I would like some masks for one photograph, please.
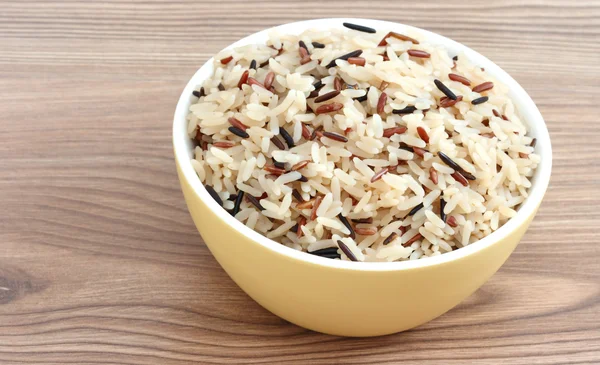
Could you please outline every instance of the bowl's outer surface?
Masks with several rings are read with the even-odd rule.
[[[516,230],[499,242],[475,253],[442,264],[400,271],[359,271],[334,268],[294,259],[263,246],[254,244],[248,237],[233,229],[221,219],[213,214],[182,175],[178,166],[182,188],[192,218],[211,252],[230,277],[252,298],[271,312],[291,322],[306,328],[329,334],[348,336],[373,336],[393,333],[409,329],[424,323],[446,312],[475,291],[497,271],[514,249],[534,216],[528,217]]]
[[[212,58],[197,72],[185,88],[177,107],[174,124],[174,143],[178,174],[187,205],[195,224],[213,255],[228,274],[243,290],[261,305],[275,314],[295,324],[324,333],[348,336],[372,336],[388,334],[406,330],[426,322],[446,312],[475,291],[498,270],[514,249],[530,224],[545,192],[549,180],[551,164],[551,148],[548,133],[540,113],[524,90],[500,68],[479,54],[453,41],[426,31],[394,23],[360,19],[323,19],[314,21],[287,24],[281,28],[282,32],[296,33],[312,27],[339,27],[343,21],[352,21],[382,29],[421,34],[433,43],[442,44],[454,52],[463,52],[511,87],[511,96],[526,121],[530,122],[531,134],[538,138],[537,152],[543,156],[542,165],[536,173],[530,198],[524,203],[517,216],[491,235],[468,247],[434,258],[397,264],[390,268],[391,263],[382,263],[379,269],[362,269],[360,264],[336,261],[335,266],[329,260],[303,254],[274,243],[250,230],[232,218],[213,201],[202,187],[189,162],[192,146],[185,132],[185,118],[191,102],[190,92],[212,73]],[[241,40],[232,46],[266,41],[266,30]]]

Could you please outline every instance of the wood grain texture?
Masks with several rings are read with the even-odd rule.
[[[368,1],[359,2],[303,0],[199,1],[101,1],[0,1],[0,259],[0,364],[326,364],[600,364],[600,281],[599,184],[600,125],[597,108],[600,92],[600,1],[463,1],[458,4],[441,0],[424,2]],[[172,114],[178,95],[189,78],[207,58],[238,38],[264,28],[286,22],[325,16],[357,16],[399,21],[441,33],[483,53],[513,75],[533,97],[548,122],[554,149],[554,172],[547,196],[532,226],[511,258],[484,287],[448,314],[409,332],[375,339],[347,339],[313,333],[280,320],[253,302],[225,275],[202,242],[186,210],[177,181],[170,140]]]

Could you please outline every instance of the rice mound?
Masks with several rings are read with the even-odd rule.
[[[360,261],[403,261],[438,255],[469,245],[490,234],[516,214],[516,210],[528,195],[530,180],[540,160],[534,152],[535,140],[531,138],[507,94],[507,88],[461,54],[454,61],[445,48],[421,42],[418,34],[397,35],[381,31],[371,34],[352,30],[309,30],[298,36],[272,33],[268,42],[223,51],[216,55],[214,74],[193,92],[199,99],[190,107],[188,133],[198,144],[192,164],[202,182],[217,201],[248,227],[288,247],[333,259]],[[332,92],[334,98],[318,103],[314,99]],[[354,51],[354,59],[335,59]],[[445,94],[435,80],[450,92]]]

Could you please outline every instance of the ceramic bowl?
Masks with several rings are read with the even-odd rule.
[[[397,23],[364,19],[318,19],[287,24],[274,28],[283,33],[298,34],[307,29],[341,28],[344,20],[381,30],[420,35],[430,43],[443,45],[453,54],[463,53],[471,60],[509,87],[512,100],[537,141],[536,152],[542,157],[533,179],[529,196],[519,209],[518,214],[496,231],[479,241],[461,249],[438,256],[414,261],[382,263],[363,263],[326,259],[294,250],[269,239],[247,227],[235,219],[212,199],[201,183],[191,164],[193,145],[186,132],[186,116],[193,100],[192,91],[213,73],[213,59],[208,60],[191,79],[183,91],[177,105],[173,125],[173,143],[179,179],[189,211],[204,241],[218,262],[239,287],[266,309],[288,321],[309,329],[330,334],[348,336],[376,336],[407,330],[431,320],[451,309],[483,285],[503,264],[519,242],[534,217],[547,188],[551,172],[552,158],[550,138],[542,116],[531,98],[515,80],[499,67],[485,57],[465,46],[435,33]],[[227,48],[266,42],[268,35],[268,29],[251,35],[233,44]]]

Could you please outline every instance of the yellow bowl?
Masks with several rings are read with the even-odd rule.
[[[212,199],[201,183],[190,162],[193,147],[186,131],[186,118],[192,99],[192,91],[213,73],[213,59],[209,60],[191,79],[184,90],[176,108],[173,129],[173,141],[179,179],[191,215],[207,246],[228,275],[251,297],[266,309],[286,320],[309,329],[330,334],[348,336],[378,336],[406,330],[431,320],[448,311],[474,292],[496,272],[515,248],[531,222],[543,198],[550,178],[552,159],[550,139],[543,118],[532,100],[517,82],[491,61],[463,45],[431,32],[396,23],[363,19],[320,19],[282,25],[276,28],[281,33],[298,34],[307,29],[341,27],[342,22],[347,21],[373,27],[377,29],[420,34],[431,43],[442,45],[454,53],[464,52],[468,58],[509,87],[511,97],[523,118],[528,124],[531,135],[537,138],[536,152],[543,158],[535,174],[529,196],[519,209],[517,215],[492,234],[477,242],[461,249],[435,257],[415,261],[380,263],[360,263],[322,258],[297,251],[277,243],[250,229],[232,217]],[[268,29],[249,36],[233,44],[227,48],[266,42]]]

